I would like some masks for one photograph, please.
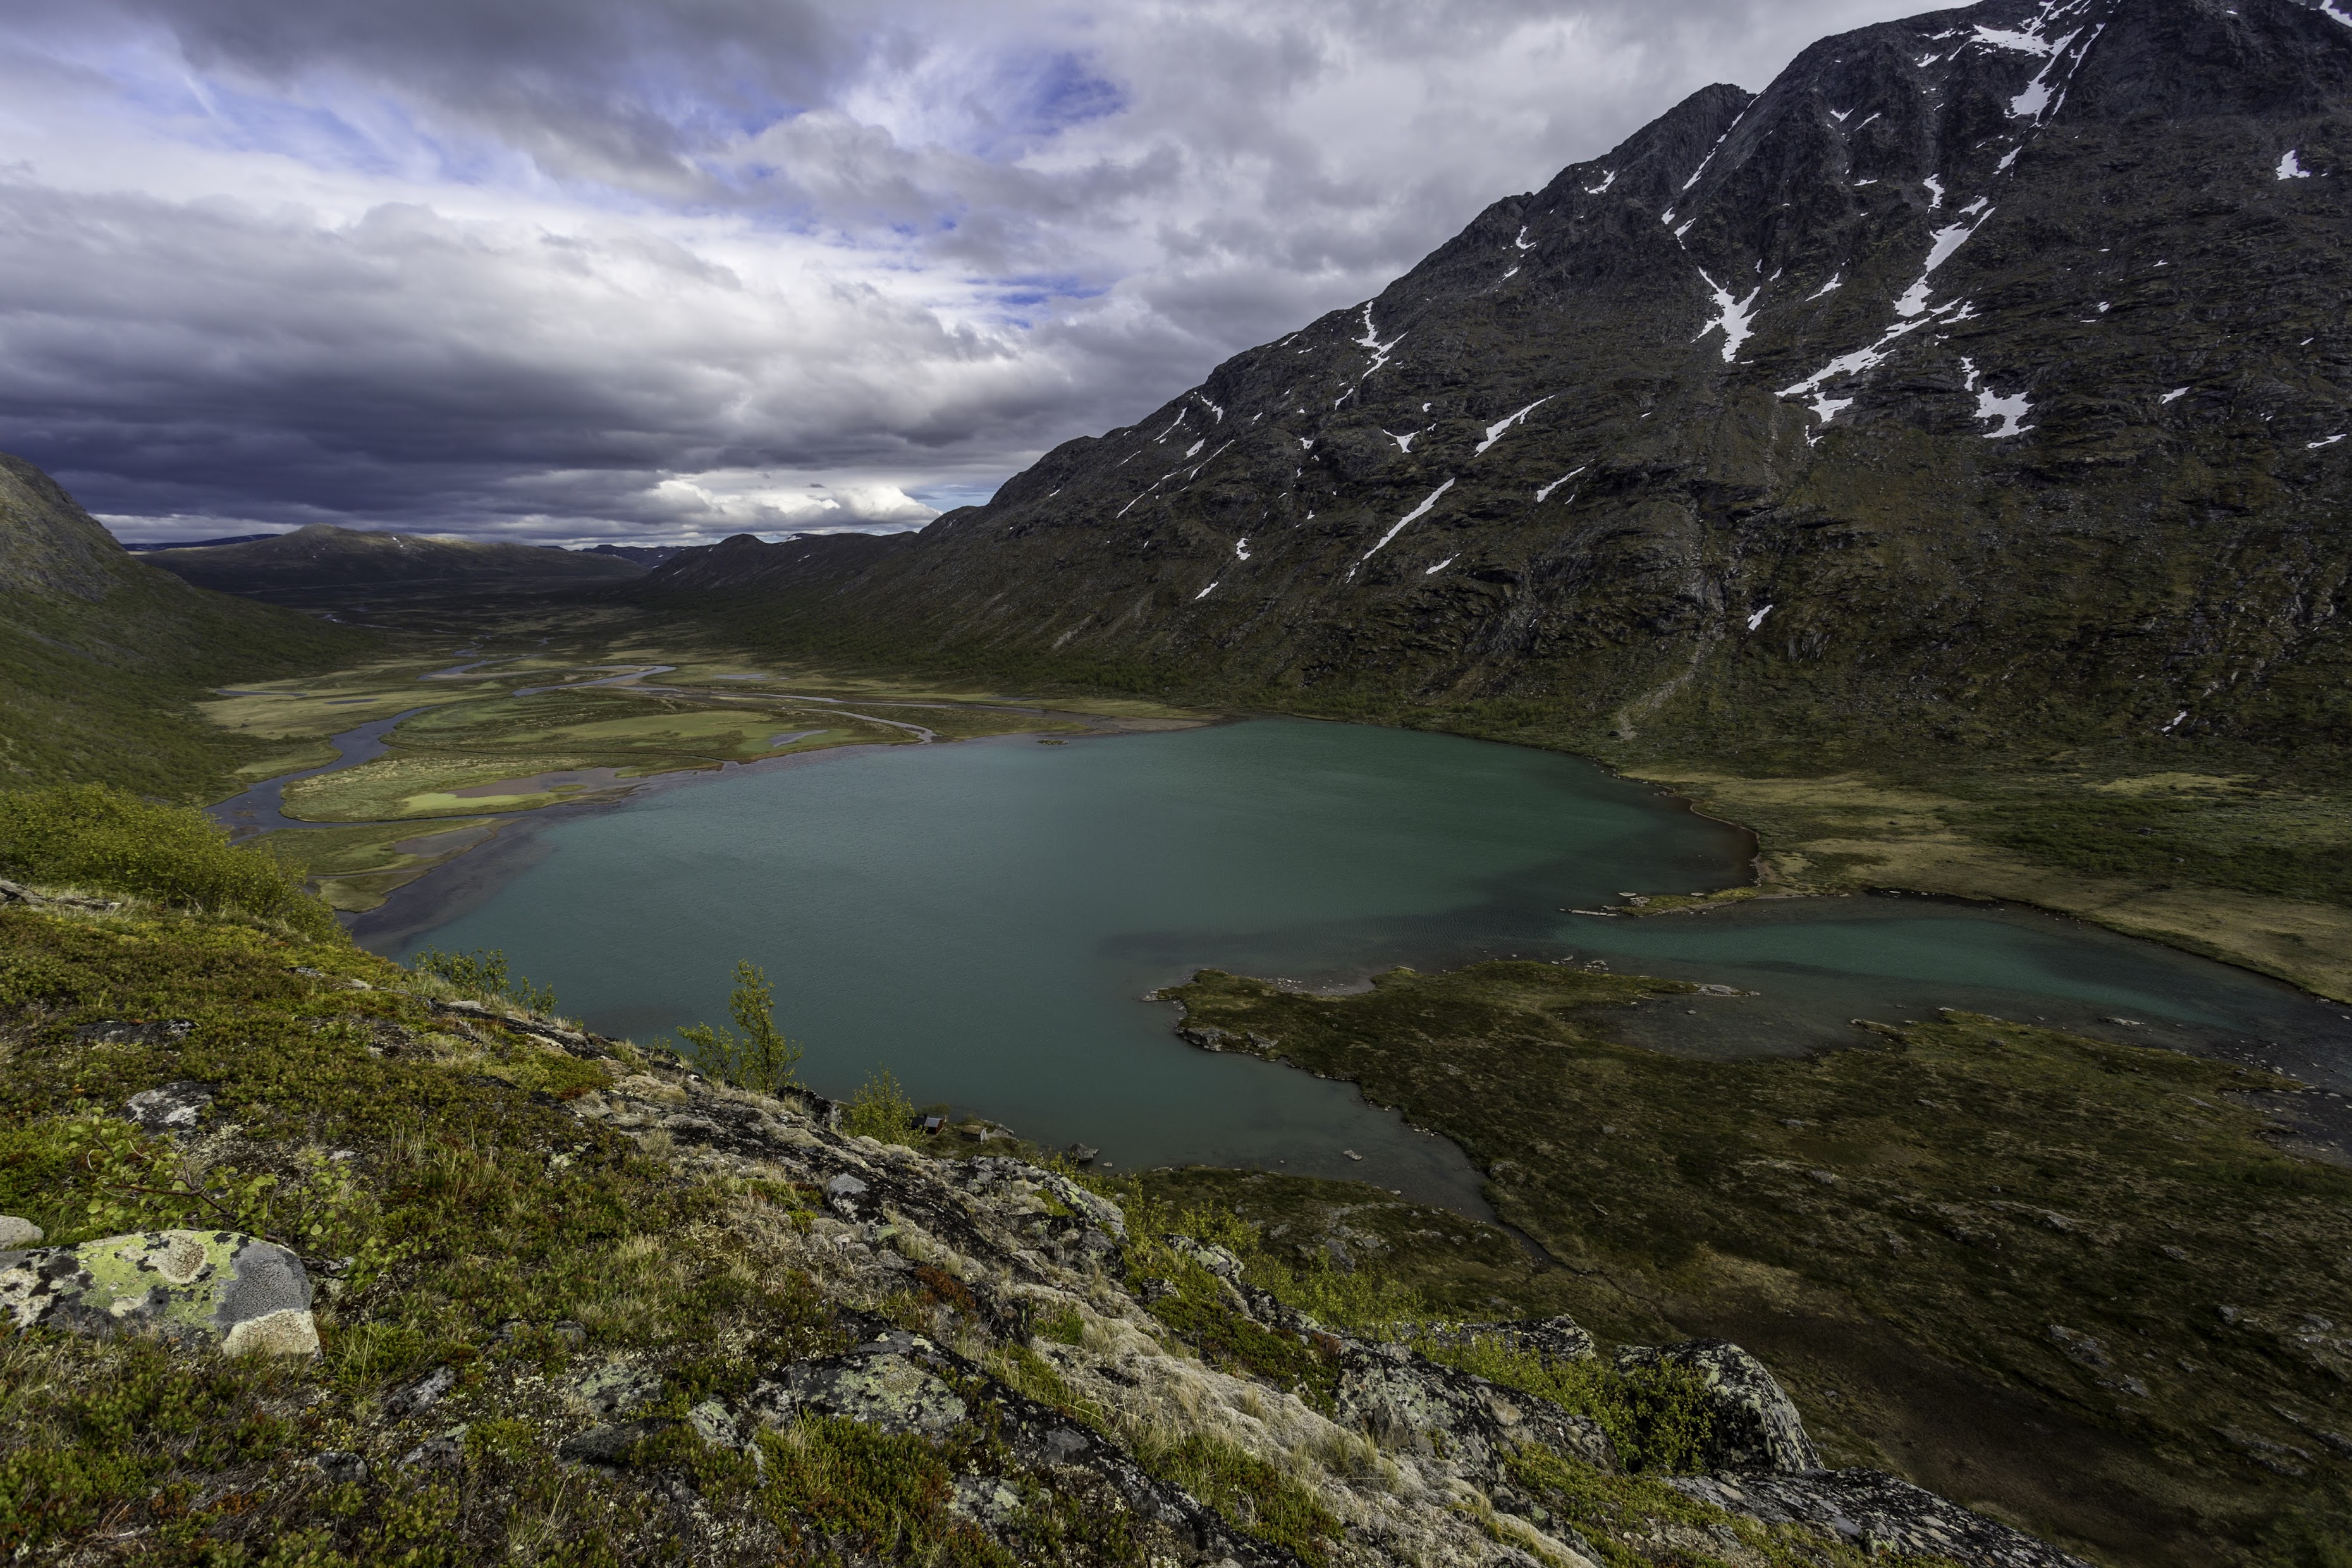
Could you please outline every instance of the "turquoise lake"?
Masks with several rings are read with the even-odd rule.
[[[1854,1042],[1850,1018],[1916,1018],[1947,1005],[2263,1061],[2343,1088],[2352,1021],[2286,986],[2149,943],[2025,911],[1898,898],[1793,900],[1696,917],[1612,921],[1567,913],[1632,891],[1693,891],[1746,880],[1747,836],[1573,758],[1444,736],[1297,721],[1258,720],[1170,733],[859,749],[660,784],[617,806],[562,808],[510,826],[504,840],[416,883],[357,927],[376,952],[496,948],[596,1030],[651,1042],[683,1022],[724,1022],[731,964],[741,957],[765,966],[785,1030],[807,1047],[803,1078],[838,1097],[886,1065],[923,1101],[952,1101],[1049,1142],[1097,1144],[1116,1169],[1202,1162],[1357,1179],[1476,1212],[1476,1174],[1454,1147],[1365,1102],[1351,1087],[1183,1044],[1171,1009],[1140,996],[1209,965],[1320,987],[1349,985],[1397,963],[1427,969],[1491,956],[1564,957],[1760,993],[1644,1005],[1623,1014],[1623,1037],[1670,1050],[1722,1056],[1809,1050]]]

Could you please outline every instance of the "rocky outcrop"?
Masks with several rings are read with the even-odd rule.
[[[1756,1357],[1737,1345],[1719,1340],[1696,1340],[1664,1348],[1633,1347],[1621,1352],[1614,1360],[1619,1370],[1628,1372],[1666,1365],[1696,1373],[1706,1385],[1714,1419],[1706,1460],[1710,1468],[1733,1471],[1808,1471],[1821,1468],[1821,1455],[1805,1432],[1801,1416],[1779,1383]]]
[[[1669,1484],[1693,1497],[1766,1524],[1795,1524],[1859,1548],[1874,1557],[1897,1553],[1963,1563],[1974,1568],[2089,1568],[2081,1559],[2013,1529],[1971,1512],[1896,1478],[1869,1469],[1852,1468],[1792,1475],[1750,1474],[1670,1479]]]
[[[216,1344],[230,1354],[311,1355],[319,1351],[310,1280],[299,1258],[280,1246],[235,1232],[175,1229],[114,1237],[74,1246],[0,1252],[0,1310],[19,1329],[45,1326],[95,1335],[145,1331],[175,1341]]]
[[[789,1182],[815,1196],[803,1240],[812,1276],[846,1305],[917,1293],[962,1306],[931,1335],[854,1310],[865,1335],[844,1349],[768,1369],[746,1396],[707,1399],[684,1419],[707,1439],[738,1446],[808,1416],[845,1418],[886,1431],[939,1436],[976,1422],[999,1434],[1019,1464],[1076,1468],[1137,1516],[1158,1520],[1177,1562],[1288,1562],[1135,1463],[1133,1449],[1172,1429],[1202,1431],[1297,1478],[1343,1524],[1349,1542],[1427,1563],[1590,1563],[1584,1542],[1515,1481],[1513,1457],[1540,1447],[1607,1476],[1622,1468],[1608,1436],[1591,1418],[1436,1362],[1406,1346],[1337,1333],[1254,1286],[1239,1257],[1187,1235],[1150,1238],[1177,1269],[1198,1268],[1226,1309],[1273,1344],[1296,1344],[1320,1371],[1322,1388],[1283,1387],[1210,1364],[1148,1304],[1177,1289],[1171,1281],[1129,1274],[1136,1237],[1119,1206],[1059,1173],[1012,1157],[932,1152],[844,1134],[782,1100],[716,1085],[672,1059],[566,1102],[574,1116],[629,1133],[688,1170]],[[1705,1382],[1715,1407],[1714,1477],[1676,1479],[1687,1494],[1762,1523],[1794,1523],[1837,1542],[1883,1542],[1987,1568],[2043,1568],[2069,1562],[2028,1539],[1874,1471],[1825,1472],[1793,1406],[1769,1371],[1735,1344],[1700,1341],[1622,1353],[1620,1369],[1683,1366]],[[620,1468],[679,1417],[635,1416],[653,1392],[621,1370],[618,1399],[583,1385],[572,1403],[591,1422],[565,1440],[564,1453],[581,1463]],[[1438,1343],[1486,1338],[1551,1361],[1593,1360],[1593,1339],[1570,1319],[1436,1329]],[[1012,1506],[1013,1481],[977,1472],[956,1480],[959,1503],[978,1519]],[[1014,1346],[1051,1371],[1053,1402],[1005,1384],[996,1357]]]

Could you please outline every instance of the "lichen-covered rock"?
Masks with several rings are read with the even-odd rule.
[[[46,1237],[41,1227],[19,1216],[0,1215],[0,1252],[18,1250],[38,1246]]]
[[[1622,1372],[1664,1365],[1686,1368],[1699,1374],[1708,1392],[1715,1426],[1704,1458],[1711,1469],[1740,1471],[1809,1471],[1822,1468],[1822,1459],[1791,1401],[1764,1364],[1743,1348],[1721,1340],[1696,1340],[1664,1348],[1634,1347],[1619,1352],[1615,1363]]]
[[[142,1331],[176,1341],[215,1343],[231,1354],[315,1354],[320,1348],[311,1307],[311,1287],[299,1258],[277,1245],[236,1232],[174,1229],[113,1237],[72,1247],[0,1252],[0,1310],[20,1329],[46,1326],[96,1335]]]
[[[1766,1524],[1798,1524],[1860,1548],[1874,1558],[1895,1553],[1945,1559],[1979,1568],[2089,1568],[2082,1560],[2014,1529],[1980,1516],[1895,1477],[1869,1469],[1853,1468],[1797,1474],[1667,1478],[1667,1483],[1693,1497]]]
[[[1400,1344],[1372,1345],[1343,1339],[1339,1354],[1341,1374],[1335,1403],[1343,1418],[1358,1426],[1383,1447],[1439,1459],[1486,1485],[1502,1481],[1508,1455],[1517,1447],[1536,1443],[1612,1473],[1622,1468],[1611,1439],[1595,1421],[1563,1410],[1549,1401],[1430,1361]]]
[[[127,1118],[150,1132],[173,1132],[194,1130],[210,1107],[214,1096],[207,1088],[193,1081],[179,1081],[131,1096],[124,1107]]]
[[[1498,1342],[1510,1349],[1537,1354],[1549,1361],[1583,1361],[1598,1359],[1594,1338],[1570,1317],[1561,1315],[1543,1320],[1500,1322],[1472,1322],[1443,1326],[1431,1330],[1427,1337],[1442,1344],[1466,1345],[1478,1339]]]
[[[887,1431],[942,1436],[967,1419],[970,1407],[948,1383],[924,1363],[936,1361],[939,1350],[929,1341],[901,1330],[843,1353],[795,1363],[755,1389],[750,1402],[763,1418],[785,1426],[803,1413],[845,1416]]]

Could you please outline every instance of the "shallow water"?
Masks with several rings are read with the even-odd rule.
[[[335,761],[312,769],[283,774],[206,808],[206,816],[230,829],[233,837],[241,839],[266,832],[316,826],[283,813],[283,791],[289,783],[358,765],[379,757],[390,749],[385,737],[402,721],[426,710],[419,707],[330,737],[339,755]]]
[[[1173,1037],[1171,1010],[1139,996],[1206,965],[1330,986],[1402,962],[1428,969],[1495,955],[1600,957],[1616,968],[1717,981],[1766,994],[1632,1010],[1625,1032],[1664,1047],[1716,1055],[1801,1050],[1854,1041],[1850,1017],[1920,1017],[1939,1005],[2042,1018],[2108,1035],[2213,1050],[2256,1039],[2341,1065],[2347,1026],[2336,1012],[2252,975],[2078,924],[2012,910],[1879,899],[1764,904],[1699,917],[1598,921],[1562,913],[1631,890],[1690,891],[1744,880],[1747,837],[1573,758],[1431,734],[1292,721],[1037,745],[1031,738],[835,752],[660,785],[619,806],[560,808],[399,894],[358,931],[379,952],[496,947],[598,1030],[650,1040],[681,1022],[723,1021],[732,962],[761,963],[777,989],[779,1020],[809,1048],[803,1074],[819,1090],[842,1095],[886,1064],[923,1100],[951,1100],[1049,1142],[1096,1143],[1118,1168],[1200,1161],[1356,1178],[1476,1212],[1475,1176],[1457,1151],[1365,1104],[1353,1089],[1254,1060],[1199,1052]]]

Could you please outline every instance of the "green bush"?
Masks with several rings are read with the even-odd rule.
[[[887,1068],[862,1086],[849,1102],[845,1123],[849,1132],[887,1142],[912,1143],[911,1131],[918,1109]]]
[[[433,974],[455,987],[488,1000],[505,999],[536,1015],[553,1016],[558,1004],[552,986],[535,987],[524,977],[512,975],[502,950],[478,950],[463,955],[428,947],[415,956],[408,966],[420,973]]]
[[[740,1036],[723,1026],[695,1025],[677,1029],[688,1055],[706,1075],[755,1092],[776,1094],[794,1085],[794,1071],[803,1048],[780,1033],[773,1021],[772,986],[766,981],[763,970],[745,960],[735,965],[735,985],[730,996],[730,1014],[743,1033]]]
[[[1478,1335],[1461,1344],[1423,1340],[1415,1346],[1431,1359],[1547,1400],[1572,1413],[1589,1415],[1608,1433],[1629,1472],[1691,1473],[1703,1468],[1706,1450],[1713,1433],[1713,1415],[1704,1378],[1689,1368],[1666,1363],[1623,1373],[1598,1360],[1559,1361],[1515,1348],[1497,1337]]]
[[[192,809],[154,804],[103,784],[77,784],[0,794],[0,876],[33,884],[145,899],[167,906],[281,923],[313,938],[340,933],[341,927],[326,906],[306,894],[299,878],[257,849],[230,846],[226,831]]]

